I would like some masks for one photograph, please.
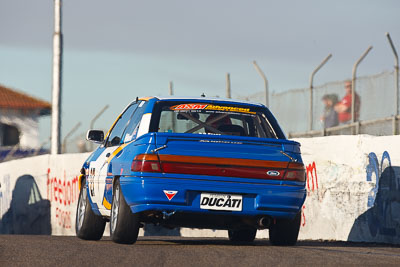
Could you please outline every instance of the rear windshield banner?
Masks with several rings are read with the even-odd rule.
[[[225,106],[209,104],[199,103],[192,103],[186,104],[180,104],[170,107],[170,110],[175,111],[191,111],[198,110],[213,111],[230,112],[241,113],[252,114],[256,114],[256,112],[250,110],[250,108],[246,108],[234,106]]]

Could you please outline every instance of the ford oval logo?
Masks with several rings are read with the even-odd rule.
[[[267,175],[272,176],[279,176],[280,174],[280,172],[272,170],[273,171],[269,171],[268,170]]]

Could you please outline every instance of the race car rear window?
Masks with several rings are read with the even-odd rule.
[[[267,138],[282,138],[279,133],[273,127],[267,117],[264,109],[260,107],[235,105],[228,105],[205,103],[184,103],[160,101],[156,106],[153,112],[153,119],[158,122],[152,124],[153,131],[157,132],[186,133],[216,135],[228,135],[254,137]]]

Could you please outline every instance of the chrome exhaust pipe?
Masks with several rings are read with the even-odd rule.
[[[271,219],[268,217],[261,217],[258,221],[258,227],[261,228],[267,228],[269,227],[271,223]]]

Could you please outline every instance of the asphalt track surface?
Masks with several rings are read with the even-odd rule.
[[[400,266],[400,246],[373,244],[338,242],[300,241],[295,247],[272,247],[267,240],[258,240],[250,244],[233,245],[225,238],[203,238],[159,237],[140,237],[137,243],[133,245],[122,245],[116,244],[106,237],[99,241],[84,241],[75,237],[55,236],[44,236],[0,235],[0,266],[267,266],[271,265],[288,266],[346,266],[350,265],[375,266]]]

